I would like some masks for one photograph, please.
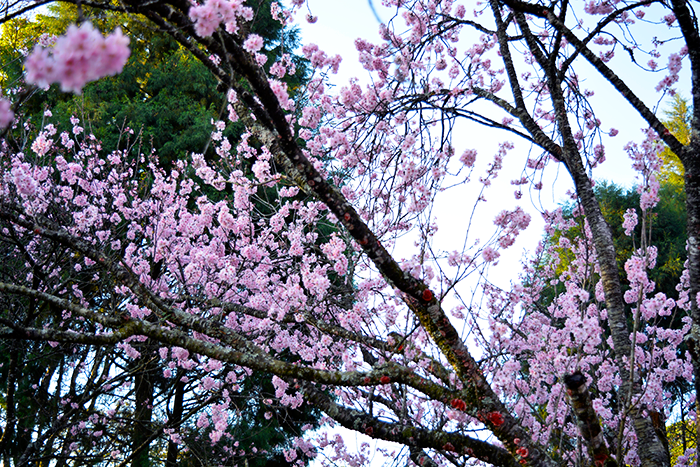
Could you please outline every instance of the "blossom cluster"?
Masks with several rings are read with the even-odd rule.
[[[189,10],[189,17],[194,23],[195,30],[198,35],[202,37],[210,37],[223,22],[228,33],[237,33],[239,29],[238,18],[248,21],[253,19],[254,12],[250,7],[244,6],[244,0],[205,0],[204,4],[191,6]],[[259,49],[259,41],[253,40],[245,46],[250,50]]]
[[[121,72],[130,54],[129,43],[129,38],[123,35],[120,27],[105,37],[89,23],[85,22],[81,26],[70,25],[65,34],[57,38],[51,49],[37,44],[25,61],[26,75],[26,82],[46,89],[51,83],[59,83],[63,92],[73,92],[79,95],[83,87],[89,82],[108,76],[114,75]]]
[[[662,146],[655,132],[649,128],[644,131],[645,138],[641,144],[632,143],[626,144],[625,149],[633,162],[632,167],[639,173],[638,177],[641,178],[641,183],[637,186],[637,190],[640,195],[640,206],[643,211],[647,211],[654,207],[659,201],[659,193],[660,183],[658,179],[657,174],[661,166],[661,160],[660,153]]]
[[[0,130],[6,128],[11,124],[14,119],[14,112],[12,109],[11,103],[6,99],[0,98]]]

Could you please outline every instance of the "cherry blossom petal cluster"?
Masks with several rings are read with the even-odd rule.
[[[0,130],[6,128],[10,126],[14,119],[14,112],[10,101],[6,99],[0,97]]]
[[[206,0],[204,3],[191,6],[189,10],[189,17],[194,23],[195,30],[198,35],[202,37],[210,37],[223,22],[228,33],[237,33],[239,29],[239,18],[248,21],[253,19],[253,9],[244,5],[244,0]],[[252,49],[259,49],[260,41],[254,37],[246,48]]]
[[[57,38],[52,48],[37,45],[26,59],[25,64],[27,82],[45,88],[54,83],[59,83],[63,92],[73,92],[79,95],[83,87],[89,82],[94,81],[106,76],[114,75],[121,72],[130,54],[129,43],[129,38],[123,35],[119,27],[105,38],[91,23],[86,22],[79,26],[70,25],[65,34]]]

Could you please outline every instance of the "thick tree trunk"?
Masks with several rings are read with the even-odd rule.
[[[691,315],[693,322],[689,343],[689,347],[691,351],[694,371],[694,381],[696,397],[696,410],[700,413],[700,308],[697,301],[700,290],[700,135],[700,35],[696,13],[691,2],[680,0],[671,0],[670,4],[686,43],[690,65],[692,105],[692,114],[690,138],[690,144],[680,150],[669,145],[679,157],[683,164],[685,172],[685,182],[687,221],[689,285],[691,308]],[[700,421],[696,416],[696,433],[700,433]],[[696,466],[700,467],[700,456],[696,456]],[[665,142],[668,135],[661,135]]]
[[[689,349],[692,357],[694,372],[694,384],[696,396],[696,410],[700,411],[700,308],[698,304],[698,293],[700,293],[700,161],[695,157],[689,157],[684,157],[688,242],[687,246],[689,281],[689,296],[691,304],[691,314],[693,321],[689,344]],[[690,149],[698,145],[697,131],[693,133]],[[696,432],[700,433],[700,420],[696,418]],[[700,456],[696,461],[696,466],[700,467]],[[693,152],[699,155],[700,152]]]

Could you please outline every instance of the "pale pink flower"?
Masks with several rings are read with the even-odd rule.
[[[244,49],[251,53],[257,52],[261,50],[263,46],[263,41],[262,37],[256,34],[250,34],[246,40],[243,45]]]
[[[52,146],[53,140],[47,138],[46,132],[41,132],[33,143],[31,147],[34,152],[39,156],[44,156],[49,150]]]
[[[476,150],[471,149],[467,149],[460,158],[461,162],[468,167],[472,167],[474,165],[477,153]]]
[[[84,86],[89,82],[121,72],[130,54],[128,46],[129,38],[125,37],[119,27],[106,38],[88,22],[79,26],[71,25],[63,36],[58,37],[52,49],[37,45],[25,61],[26,77],[27,82],[46,89],[51,83],[59,83],[63,92],[72,92],[79,94]]]
[[[485,262],[492,262],[497,259],[500,255],[498,252],[491,247],[487,247],[483,250],[482,254],[482,258],[483,258]]]
[[[623,216],[624,218],[623,227],[625,230],[625,234],[629,236],[631,235],[638,222],[637,215],[635,210],[630,208],[625,213]]]
[[[6,128],[11,124],[14,119],[14,114],[11,103],[8,100],[0,98],[0,129]]]

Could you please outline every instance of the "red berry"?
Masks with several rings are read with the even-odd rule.
[[[432,300],[433,298],[433,294],[429,289],[425,289],[422,293],[422,297],[424,301],[428,302]]]
[[[380,382],[383,384],[387,384],[391,382],[391,378],[390,377],[385,375],[380,378]]]
[[[451,406],[456,409],[462,411],[466,410],[466,404],[463,400],[459,399],[453,399],[451,402]]]
[[[505,421],[502,415],[498,412],[492,412],[487,415],[487,419],[495,426],[499,426],[503,425]]]

